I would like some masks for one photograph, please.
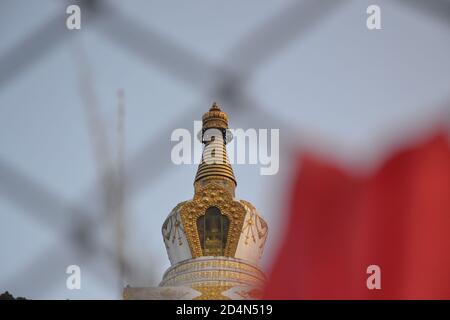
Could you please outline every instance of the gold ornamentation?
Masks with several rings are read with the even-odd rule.
[[[201,271],[199,271],[181,274],[176,275],[168,279],[164,279],[161,284],[163,286],[182,285],[186,285],[193,282],[209,282],[213,280],[216,281],[224,281],[231,282],[235,285],[241,285],[243,284],[256,286],[261,285],[264,283],[263,279],[259,278],[255,275],[242,273],[236,270],[207,270]]]
[[[197,181],[212,177],[224,177],[230,179],[236,187],[236,180],[227,156],[226,144],[222,135],[217,136],[211,137],[211,140],[207,139],[209,141],[204,141],[205,145],[202,156],[202,160],[199,165],[195,179]],[[224,129],[215,119],[217,119],[217,114],[221,114],[225,117],[227,115],[218,109],[214,111],[210,111],[214,109],[214,104],[212,109],[204,115],[203,132],[209,128]],[[204,139],[204,135],[202,135],[202,140]]]
[[[224,256],[230,257],[234,257],[243,225],[246,213],[245,207],[238,201],[233,200],[232,195],[223,187],[213,182],[203,187],[197,187],[193,200],[185,202],[180,209],[180,215],[193,259],[204,255],[203,254],[197,228],[197,219],[201,216],[205,215],[206,209],[213,206],[218,208],[230,221],[226,245],[224,252]]]
[[[201,295],[193,299],[194,300],[230,300],[230,298],[223,295],[222,296],[222,292],[229,290],[232,286],[221,286],[203,285],[199,285],[197,286],[193,286],[192,288],[197,291],[201,292]]]
[[[228,129],[228,118],[227,114],[222,111],[219,106],[216,102],[214,102],[209,111],[204,114],[202,118],[203,126],[203,130],[210,128]]]
[[[254,206],[250,203],[244,200],[239,200],[248,208],[249,216],[245,221],[241,232],[245,237],[244,245],[248,245],[248,241],[251,240],[256,244],[256,235],[260,243],[258,248],[260,249],[260,255],[262,254],[262,250],[264,246],[267,237],[268,231],[268,227],[266,222],[258,215],[256,210]]]
[[[240,271],[254,275],[265,281],[265,276],[263,272],[257,268],[257,267],[243,261],[235,260],[231,260],[228,258],[217,257],[213,259],[203,260],[196,259],[194,260],[189,260],[177,265],[173,266],[167,270],[164,275],[164,279],[168,279],[178,274],[198,271],[210,269],[226,269],[231,270]]]

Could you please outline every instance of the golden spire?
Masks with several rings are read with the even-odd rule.
[[[203,134],[207,129],[211,128],[215,128],[224,130],[228,129],[228,117],[226,113],[221,110],[219,105],[215,102],[214,101],[209,111],[204,114],[202,118],[203,122]]]
[[[212,179],[219,180],[227,180],[233,182],[233,190],[236,185],[236,180],[227,156],[226,145],[227,141],[226,137],[228,126],[228,117],[226,113],[221,110],[218,104],[214,102],[209,111],[204,114],[202,118],[203,125],[202,130],[202,141],[205,145],[203,152],[202,159],[195,178],[195,183]]]

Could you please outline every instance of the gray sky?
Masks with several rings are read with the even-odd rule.
[[[345,1],[329,10],[321,8],[316,22],[307,11],[312,5],[294,5],[294,1],[138,1],[106,1],[123,19],[114,19],[108,14],[83,19],[85,11],[82,6],[82,29],[76,32],[65,29],[65,5],[60,1],[0,0],[0,290],[31,298],[97,298],[112,299],[120,297],[120,285],[113,263],[101,249],[86,259],[86,249],[75,247],[70,233],[76,221],[67,215],[67,206],[86,209],[85,214],[92,218],[100,215],[100,191],[85,102],[80,95],[80,54],[85,53],[85,64],[90,70],[92,85],[112,152],[117,148],[117,89],[125,91],[125,168],[130,177],[127,190],[125,253],[132,270],[125,282],[135,286],[157,285],[169,265],[160,230],[165,217],[177,203],[192,197],[196,165],[175,166],[170,160],[170,132],[180,126],[192,130],[194,119],[199,120],[215,99],[229,113],[231,128],[279,128],[281,137],[280,172],[274,176],[261,176],[257,165],[234,165],[238,181],[237,196],[252,202],[268,222],[270,233],[262,266],[267,268],[282,234],[286,193],[289,183],[293,150],[311,149],[339,162],[368,170],[381,161],[392,148],[428,131],[445,115],[450,122],[450,12],[427,10],[432,5],[418,6],[406,1]],[[217,88],[228,74],[244,72],[267,51],[267,55],[238,88],[245,98],[240,100],[226,99]],[[65,286],[65,267],[78,263],[82,269],[82,290],[68,291]],[[366,8],[370,3],[381,6],[382,30],[369,31],[366,27]],[[107,218],[93,228],[94,240],[115,248]],[[38,29],[56,16],[61,18],[52,42],[43,43]],[[280,33],[270,34],[280,22],[274,18],[289,7],[300,18],[286,24]],[[46,48],[40,56],[22,44],[36,42]],[[258,30],[271,20],[273,28],[266,29],[258,43]],[[32,189],[46,193],[48,202],[33,196]],[[151,145],[144,158],[135,157]],[[249,46],[247,56],[237,49]]]

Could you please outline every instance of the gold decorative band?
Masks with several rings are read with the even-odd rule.
[[[160,286],[181,286],[185,285],[190,286],[203,284],[214,285],[241,285],[260,286],[265,282],[266,278],[263,272],[256,267],[239,259],[220,257],[204,257],[186,261],[173,266],[166,271]]]

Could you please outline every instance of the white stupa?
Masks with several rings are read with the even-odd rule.
[[[226,152],[226,144],[231,139],[228,130],[228,117],[215,102],[210,110],[203,115],[202,142],[205,144],[202,159],[195,178],[193,199],[179,203],[170,213],[163,224],[162,233],[171,266],[164,274],[159,287],[153,288],[136,288],[128,287],[124,289],[124,299],[253,299],[261,297],[261,289],[266,277],[258,267],[268,232],[267,224],[250,202],[235,198],[236,180]]]

